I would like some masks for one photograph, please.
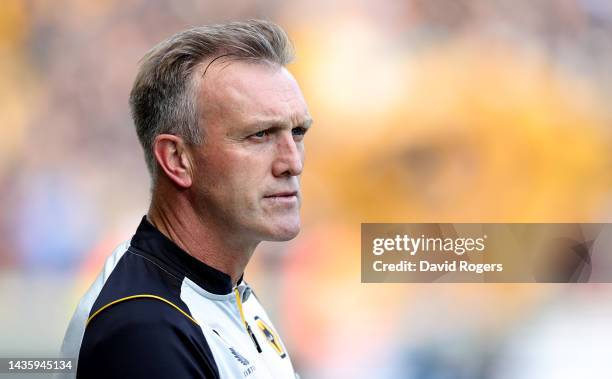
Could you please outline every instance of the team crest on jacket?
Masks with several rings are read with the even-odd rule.
[[[273,329],[266,324],[259,316],[255,316],[256,323],[263,333],[265,335],[266,339],[272,347],[279,355],[282,359],[286,357],[286,353],[277,334],[273,330]]]

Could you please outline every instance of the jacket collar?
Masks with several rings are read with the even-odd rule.
[[[232,292],[233,288],[230,276],[206,264],[195,258],[181,248],[174,242],[163,234],[153,225],[144,216],[136,232],[131,241],[131,245],[141,252],[167,266],[177,273],[188,278],[207,291],[215,294],[224,295]],[[238,282],[242,282],[242,276]]]

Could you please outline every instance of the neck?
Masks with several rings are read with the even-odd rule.
[[[248,244],[236,238],[236,234],[219,225],[210,217],[202,217],[198,215],[186,196],[162,193],[155,191],[147,217],[150,222],[162,233],[189,254],[209,266],[229,275],[234,286],[242,275],[252,255],[257,243]]]

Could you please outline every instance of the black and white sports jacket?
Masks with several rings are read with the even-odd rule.
[[[145,216],[131,241],[120,245],[107,260],[101,273],[81,300],[69,325],[62,347],[62,357],[78,358],[77,378],[233,378],[295,378],[296,374],[284,345],[263,308],[246,283],[241,279],[237,286],[233,287],[229,276],[201,262],[185,252],[148,222]]]

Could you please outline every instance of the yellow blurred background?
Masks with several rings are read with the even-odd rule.
[[[148,176],[126,102],[140,57],[157,42],[186,27],[238,19],[266,18],[285,27],[296,47],[297,59],[290,67],[302,87],[316,124],[307,137],[302,234],[291,243],[262,243],[246,275],[271,314],[302,378],[409,378],[426,379],[607,378],[612,370],[612,287],[606,284],[558,285],[530,284],[360,284],[360,222],[609,222],[612,216],[612,4],[607,0],[547,0],[543,1],[477,0],[241,1],[81,0],[3,0],[0,17],[0,356],[55,356],[76,303],[116,244],[130,238],[149,203]]]

